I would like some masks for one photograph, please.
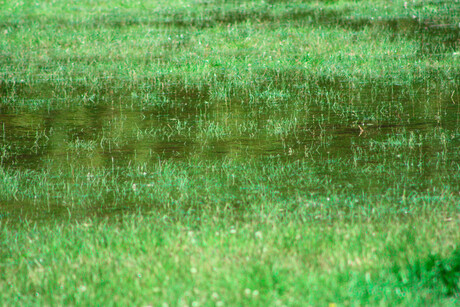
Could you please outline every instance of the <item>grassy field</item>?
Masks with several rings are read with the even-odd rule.
[[[0,306],[60,305],[219,306],[459,305],[460,298],[460,24],[460,1],[362,1],[91,1],[0,1]]]

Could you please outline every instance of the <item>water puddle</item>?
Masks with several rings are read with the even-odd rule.
[[[192,157],[202,159],[222,159],[228,157],[284,156],[293,159],[303,159],[308,153],[320,156],[346,156],[352,154],[353,144],[366,147],[370,142],[383,143],[391,137],[427,134],[437,129],[447,131],[446,139],[455,144],[459,119],[458,106],[446,97],[434,103],[424,101],[434,98],[421,96],[409,98],[401,91],[390,94],[386,91],[365,93],[366,88],[347,94],[330,95],[326,102],[325,96],[317,95],[313,104],[308,98],[303,102],[290,103],[291,107],[264,108],[263,102],[247,102],[235,100],[224,104],[200,103],[198,94],[188,97],[177,93],[172,107],[138,107],[104,104],[86,105],[56,110],[17,110],[4,105],[0,117],[0,143],[2,167],[37,169],[45,167],[50,159],[62,164],[75,163],[97,167],[118,163],[147,161],[157,159],[186,159]],[[380,97],[377,105],[374,97]]]
[[[458,159],[460,151],[459,106],[452,98],[438,95],[413,97],[406,95],[404,90],[393,90],[362,87],[353,91],[329,90],[327,95],[318,94],[303,101],[290,102],[290,107],[267,105],[262,101],[232,100],[225,103],[203,102],[202,95],[195,93],[188,97],[178,94],[168,96],[172,104],[168,106],[135,106],[131,103],[114,105],[101,101],[93,105],[79,105],[75,107],[59,109],[18,109],[3,105],[0,117],[0,167],[7,172],[16,171],[17,177],[26,172],[37,172],[52,180],[66,182],[68,186],[79,187],[78,176],[74,175],[74,170],[98,169],[107,171],[106,176],[121,182],[133,180],[133,189],[152,186],[150,181],[142,181],[124,173],[143,165],[152,165],[166,161],[215,163],[219,161],[241,161],[241,166],[248,162],[273,158],[290,166],[297,161],[311,163],[317,177],[333,178],[335,187],[346,188],[352,178],[356,191],[369,184],[356,169],[376,170],[380,167],[404,168],[409,163],[420,165],[415,174],[421,179],[414,188],[423,190],[429,187],[423,179],[430,180],[442,176],[446,169],[433,166],[433,161],[446,161]],[[142,210],[143,206],[129,205],[129,200],[118,201],[112,191],[101,198],[101,203],[89,204],[79,209],[70,207],[56,194],[47,199],[24,199],[1,204],[2,219],[11,216],[50,218],[69,215],[80,216],[95,214],[108,215]],[[93,175],[89,172],[80,176],[91,182]],[[280,189],[286,193],[291,189],[287,186]],[[374,181],[373,185],[379,187],[381,183]]]
[[[43,31],[49,54],[37,56],[43,48],[31,40],[30,50],[15,54],[15,50],[0,51],[3,65],[0,81],[0,221],[15,216],[31,216],[49,219],[64,215],[114,214],[151,208],[168,198],[174,205],[185,203],[195,194],[194,203],[207,203],[209,194],[225,192],[220,201],[243,207],[245,200],[239,194],[256,195],[262,190],[274,201],[293,201],[291,194],[303,193],[288,179],[271,175],[286,172],[294,178],[298,167],[310,183],[308,195],[328,195],[335,191],[374,191],[378,194],[401,173],[400,184],[419,192],[454,176],[460,157],[460,95],[455,67],[446,76],[440,76],[450,59],[454,64],[460,44],[460,27],[452,21],[451,10],[458,7],[449,1],[424,1],[440,10],[438,14],[426,19],[406,13],[393,13],[381,8],[382,16],[373,15],[371,9],[361,17],[348,6],[335,7],[333,3],[297,3],[270,1],[231,4],[200,1],[192,8],[157,9],[142,11],[106,9],[84,16],[78,11],[54,20],[55,14],[31,14],[28,19],[7,14],[0,24],[4,37],[19,37],[29,29]],[[372,33],[383,33],[390,44],[406,39],[412,49],[404,50],[405,44],[396,44],[386,52],[386,45],[373,61],[366,61],[365,49]],[[354,41],[348,49],[328,43],[346,33]],[[259,43],[238,46],[239,38],[252,32]],[[391,61],[394,65],[380,71],[378,59]],[[396,74],[402,65],[410,66],[408,77]],[[265,35],[278,37],[259,50]],[[320,41],[329,47],[315,55],[314,50]],[[403,10],[420,10],[417,3],[409,2]],[[162,184],[162,194],[155,194],[155,181]],[[124,49],[135,48],[119,56],[114,50]],[[271,178],[256,184],[259,174]],[[310,26],[314,35],[304,42]],[[90,47],[71,49],[83,45],[84,37]],[[323,71],[323,60],[333,66]],[[62,37],[54,40],[55,28]],[[91,46],[103,47],[95,53]],[[364,69],[358,65],[376,65]],[[271,182],[283,178],[288,182]],[[194,71],[197,64],[203,71]],[[206,40],[217,44],[210,47]]]

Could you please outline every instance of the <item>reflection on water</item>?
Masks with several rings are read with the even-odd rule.
[[[333,100],[323,101],[318,96],[314,104],[306,97],[306,102],[268,108],[261,104],[253,104],[234,100],[224,105],[205,103],[178,98],[171,107],[133,107],[98,104],[91,106],[80,106],[58,110],[18,111],[4,107],[0,116],[0,130],[1,166],[8,167],[36,169],[46,167],[48,160],[60,161],[62,165],[73,163],[95,166],[105,166],[114,162],[123,164],[127,161],[140,162],[158,159],[183,159],[192,157],[204,159],[239,158],[266,156],[285,156],[291,159],[301,159],[310,155],[340,157],[352,155],[356,146],[368,146],[372,142],[383,142],[394,135],[426,134],[435,129],[442,129],[448,132],[447,139],[457,140],[459,116],[458,105],[451,101],[428,96],[408,97],[375,93],[368,95],[361,90],[347,95],[337,94]],[[436,143],[425,142],[424,149],[427,155],[440,151]]]
[[[313,96],[291,102],[281,100],[277,102],[234,100],[223,103],[209,102],[198,97],[177,97],[168,105],[136,106],[132,103],[117,105],[100,102],[90,105],[83,104],[75,107],[55,110],[19,110],[4,105],[0,117],[0,148],[1,168],[9,170],[48,170],[52,173],[64,173],[76,167],[87,167],[107,169],[127,169],[131,166],[152,164],[158,161],[213,161],[230,160],[244,162],[273,157],[282,161],[308,161],[319,168],[314,172],[319,176],[326,175],[333,179],[337,188],[347,188],[355,180],[354,189],[361,189],[360,185],[371,184],[355,177],[346,168],[375,168],[382,165],[405,168],[409,162],[421,181],[415,184],[415,189],[427,189],[427,182],[441,176],[433,161],[453,161],[459,158],[460,149],[459,110],[458,95],[443,96],[439,94],[407,95],[404,90],[364,88],[346,91],[329,89],[326,96],[318,92]],[[32,203],[19,200],[2,204],[2,218],[13,212],[20,215]],[[141,209],[126,202],[122,203],[105,198],[104,213]],[[68,208],[48,200],[48,216],[67,214]],[[290,191],[288,186],[279,186],[279,191]],[[372,184],[379,185],[378,179]]]

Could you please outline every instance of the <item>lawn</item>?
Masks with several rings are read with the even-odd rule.
[[[457,306],[460,301],[460,13],[459,1],[176,1],[91,1],[0,1],[0,306],[59,305],[210,306],[359,306],[364,305]]]

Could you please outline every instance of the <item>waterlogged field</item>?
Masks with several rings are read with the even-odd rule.
[[[258,306],[427,305],[459,305],[460,247],[460,2],[456,0],[362,1],[67,1],[0,1],[0,305]]]

